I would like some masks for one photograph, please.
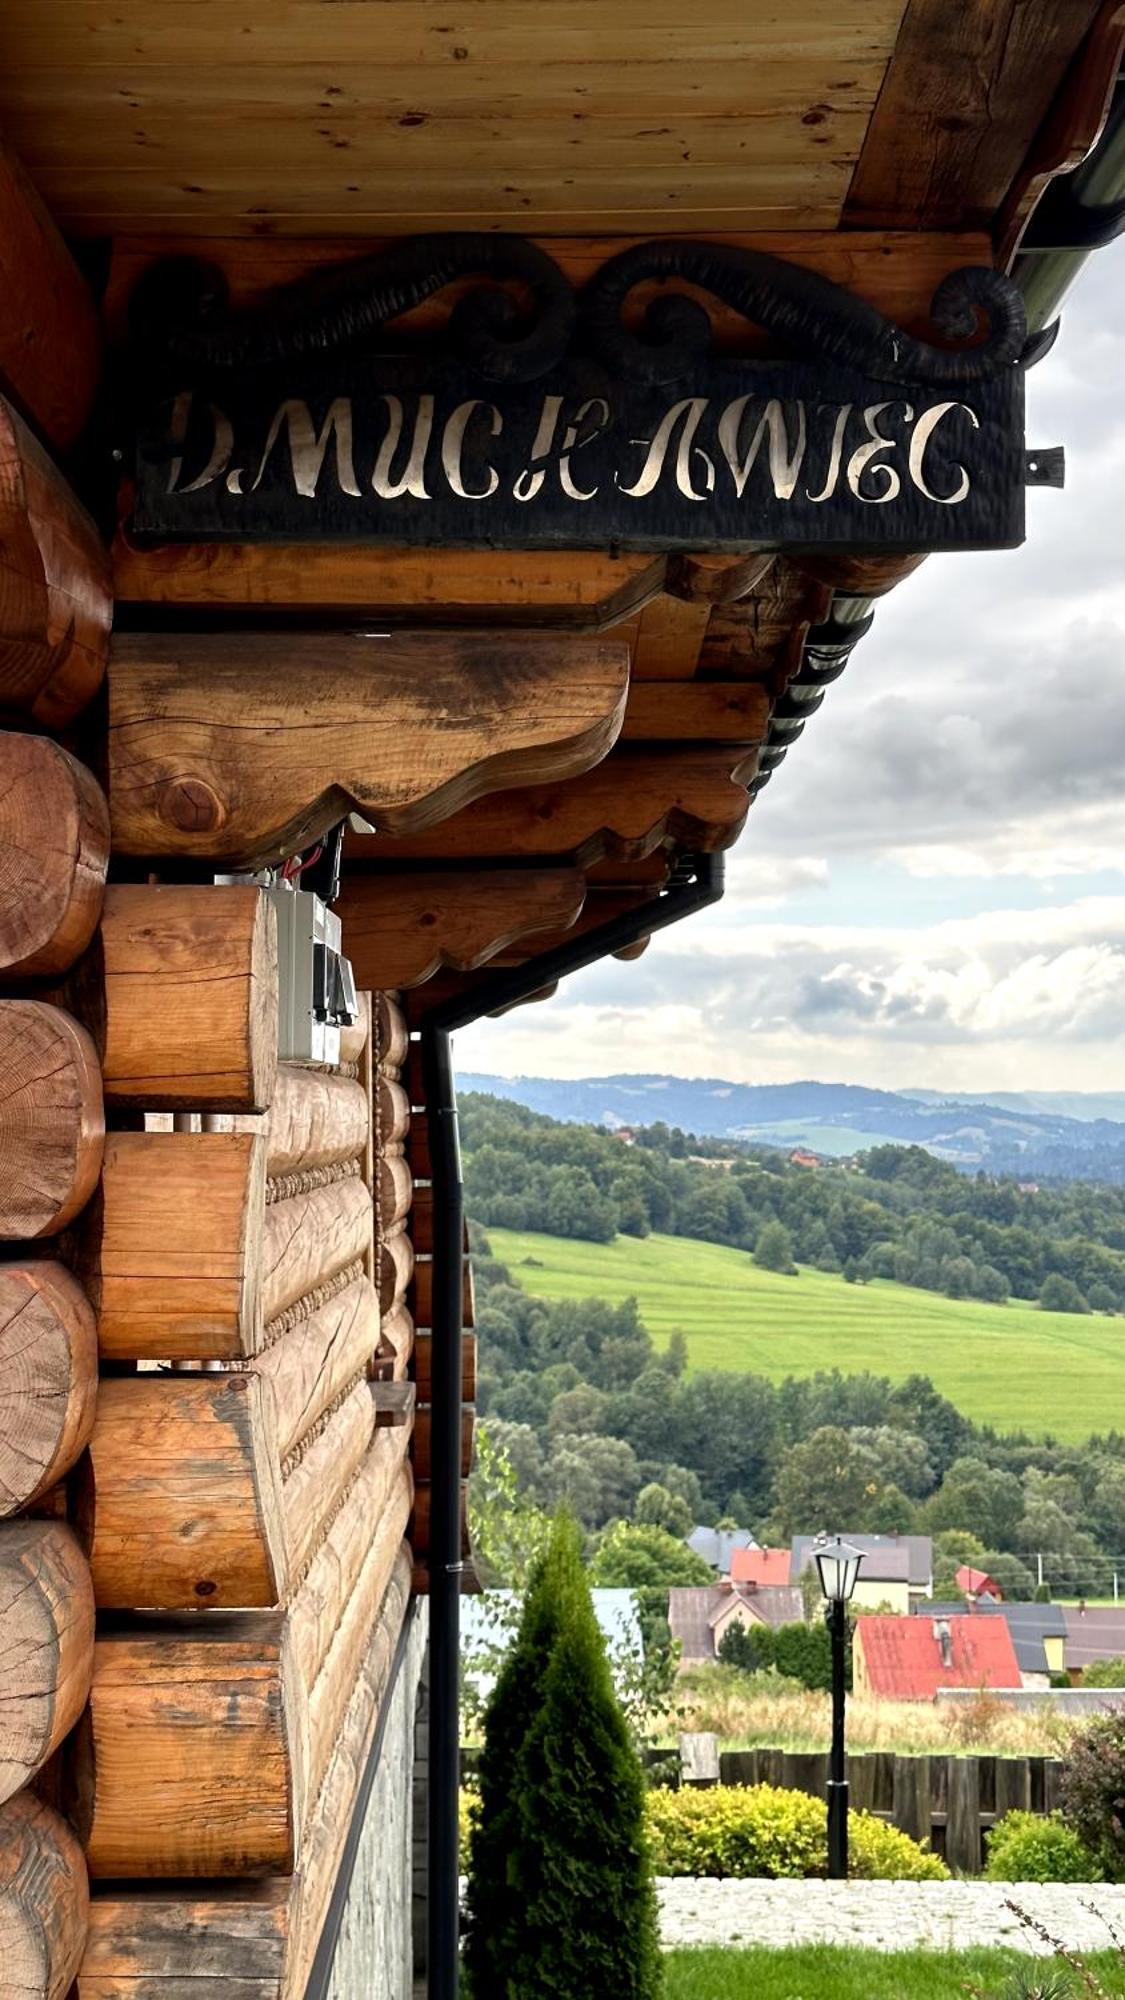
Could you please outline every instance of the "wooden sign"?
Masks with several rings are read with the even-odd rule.
[[[138,432],[134,533],[164,539],[384,541],[425,546],[741,550],[754,546],[863,550],[997,547],[1019,543],[1024,533],[1023,317],[1018,295],[1004,277],[985,270],[953,274],[934,303],[935,323],[977,337],[974,346],[944,349],[909,336],[832,282],[759,253],[711,245],[652,243],[610,260],[577,300],[545,253],[519,239],[425,238],[282,291],[240,314],[216,310],[213,279],[197,284],[207,304],[193,320],[191,275],[157,266],[138,289],[151,367],[153,316],[161,323],[160,391],[147,403]],[[374,338],[380,326],[466,269],[519,280],[535,294],[530,332],[507,292],[480,288],[460,300],[441,346],[385,348]],[[664,290],[635,330],[626,303],[638,286],[676,278],[710,292],[771,334],[778,358],[732,359],[713,355],[709,317],[696,298]]]

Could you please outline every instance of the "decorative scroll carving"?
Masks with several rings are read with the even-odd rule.
[[[479,277],[489,281],[463,296],[449,322],[450,346],[488,382],[509,383],[537,380],[561,359],[569,346],[576,318],[573,289],[555,262],[534,244],[517,236],[449,232],[404,240],[376,254],[346,261],[270,291],[253,305],[235,310],[229,306],[225,276],[216,267],[191,258],[164,258],[150,268],[135,288],[129,308],[132,330],[142,347],[162,350],[170,362],[191,368],[235,370],[368,345],[386,325],[458,279]],[[499,285],[518,280],[531,291],[534,309],[530,318]]]
[[[1010,280],[987,268],[965,268],[949,274],[935,292],[930,313],[938,333],[952,341],[972,341],[983,314],[988,333],[977,345],[947,350],[910,336],[871,305],[815,272],[747,248],[670,240],[639,245],[622,252],[599,271],[583,295],[583,323],[596,353],[619,376],[651,387],[672,385],[699,367],[711,352],[711,321],[703,305],[683,294],[669,293],[650,302],[640,335],[629,330],[623,318],[629,294],[642,283],[677,278],[702,288],[775,337],[790,356],[836,363],[876,380],[966,384],[987,380],[1019,361],[1027,332],[1022,298]]]

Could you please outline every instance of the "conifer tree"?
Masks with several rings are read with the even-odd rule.
[[[467,1904],[467,1930],[464,1961],[471,1991],[487,1997],[507,1995],[505,1966],[520,1908],[510,1866],[519,1838],[518,1764],[523,1745],[540,1708],[555,1637],[566,1604],[568,1571],[581,1569],[577,1538],[561,1538],[556,1526],[548,1547],[531,1568],[519,1629],[485,1708],[483,1747],[479,1765],[480,1812],[472,1835]]]
[[[492,1959],[494,1986],[485,1988],[474,1957],[474,1993],[496,1992],[508,2000],[578,2000],[578,1996],[613,1996],[613,2000],[655,2000],[662,1988],[655,1894],[644,1828],[644,1779],[616,1697],[580,1556],[579,1534],[572,1521],[557,1522],[542,1581],[555,1593],[555,1620],[548,1657],[540,1665],[533,1704],[522,1704],[528,1727],[509,1774],[509,1798],[503,1835],[507,1856],[503,1953]],[[527,1622],[544,1629],[541,1601]],[[474,1905],[474,1928],[484,1911]]]

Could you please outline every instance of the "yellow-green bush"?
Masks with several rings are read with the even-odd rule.
[[[648,1821],[657,1874],[672,1876],[801,1877],[824,1875],[827,1863],[827,1815],[824,1801],[793,1790],[762,1786],[652,1791],[648,1800]],[[856,1876],[869,1879],[945,1879],[949,1873],[941,1860],[904,1834],[865,1813],[849,1815],[851,1869]]]
[[[1105,1874],[1098,1859],[1088,1850],[1078,1834],[1056,1813],[1038,1815],[1015,1809],[1004,1816],[987,1837],[985,1876],[991,1880],[1009,1882],[1101,1882]]]
[[[462,1787],[459,1796],[459,1852],[461,1873],[466,1873],[469,1865],[469,1852],[472,1832],[478,1818],[480,1809],[480,1797],[477,1791]]]

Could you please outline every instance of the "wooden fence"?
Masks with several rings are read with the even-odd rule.
[[[983,1865],[983,1834],[1010,1810],[1018,1809],[1047,1813],[1057,1805],[1062,1761],[1044,1756],[1010,1757],[987,1755],[900,1755],[889,1752],[864,1752],[848,1756],[851,1807],[872,1812],[919,1840],[926,1839],[956,1873],[977,1874]],[[824,1797],[827,1778],[827,1754],[787,1752],[770,1747],[720,1754],[719,1783],[727,1785],[769,1784]]]

